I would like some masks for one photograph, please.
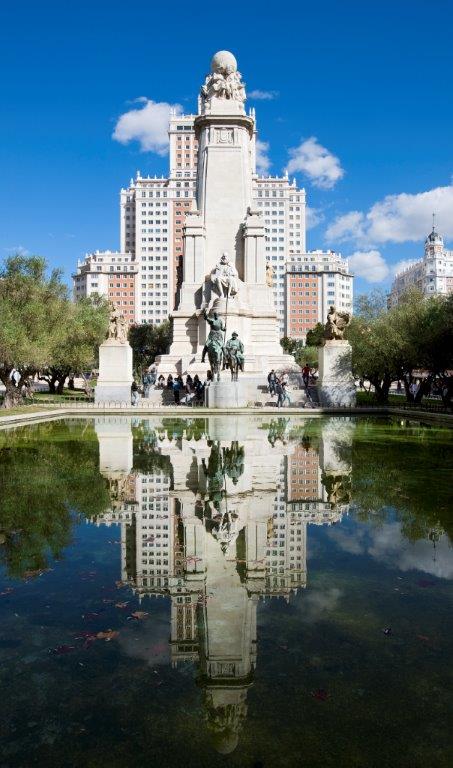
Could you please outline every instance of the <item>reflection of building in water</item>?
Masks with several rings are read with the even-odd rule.
[[[261,422],[230,417],[229,421],[214,417],[205,420],[203,431],[195,431],[170,423],[166,431],[161,424],[147,422],[147,431],[152,434],[153,455],[160,460],[151,462],[152,469],[132,472],[129,459],[122,462],[124,474],[134,486],[120,506],[115,502],[100,522],[121,524],[122,578],[140,595],[168,595],[171,599],[171,656],[173,665],[188,659],[199,663],[199,681],[204,693],[207,724],[217,750],[226,753],[235,749],[246,713],[247,689],[252,683],[257,651],[256,611],[260,598],[279,596],[289,599],[291,593],[306,585],[306,544],[308,523],[335,522],[342,514],[327,501],[317,452],[289,439],[285,429],[270,427],[271,441]],[[105,422],[99,421],[96,428],[101,446],[101,471],[110,478],[112,467],[102,462],[102,457],[113,453],[106,444],[112,439]],[[122,427],[125,431],[131,427],[124,421]]]

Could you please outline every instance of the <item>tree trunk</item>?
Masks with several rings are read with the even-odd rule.
[[[62,395],[63,393],[66,376],[62,376],[62,377],[58,382],[56,389],[57,394]]]
[[[17,388],[14,382],[10,378],[5,382],[5,393],[2,407],[6,409],[13,408],[20,404],[22,400],[21,390]]]

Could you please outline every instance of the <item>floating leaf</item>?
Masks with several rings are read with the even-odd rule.
[[[131,613],[130,617],[127,618],[131,619],[130,618],[138,620],[142,620],[148,616],[148,612],[139,611],[135,611]]]
[[[325,701],[327,700],[329,696],[328,692],[324,689],[317,689],[313,691],[312,690],[311,695],[312,697],[319,701]]]
[[[119,635],[119,631],[111,630],[113,629],[109,629],[105,631],[98,632],[96,636],[99,639],[103,639],[107,642],[108,642],[115,638]]]
[[[124,601],[126,602],[121,602],[115,603],[115,607],[120,609],[124,609],[125,608],[129,605],[129,601]]]
[[[75,650],[75,646],[64,644],[62,644],[52,649],[48,652],[54,655],[61,655],[66,654]]]

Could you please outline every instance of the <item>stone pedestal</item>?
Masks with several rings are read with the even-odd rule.
[[[122,403],[130,406],[131,400],[131,386],[133,378],[132,350],[129,344],[113,339],[108,339],[99,346],[99,376],[97,385],[95,389],[95,403]]]
[[[348,407],[355,406],[356,400],[356,390],[352,372],[351,358],[352,350],[350,344],[345,340],[326,341],[324,346],[319,348],[318,356],[319,364],[318,393],[320,406]]]
[[[212,382],[207,388],[205,392],[205,403],[207,407],[214,408],[227,408],[246,407],[248,403],[245,388],[240,380],[238,381],[225,380]]]

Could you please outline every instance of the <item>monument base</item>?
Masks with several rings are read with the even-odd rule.
[[[356,389],[352,371],[352,364],[351,360],[352,350],[350,344],[344,340],[328,340],[323,347],[319,348],[318,356],[319,366],[319,375],[317,387],[320,406],[354,407],[356,403]]]
[[[133,378],[132,355],[132,350],[129,344],[113,339],[108,339],[99,346],[99,375],[97,385],[95,389],[95,403],[121,403],[129,405],[131,401],[131,386]]]
[[[246,391],[243,381],[222,380],[213,382],[205,389],[205,405],[210,408],[229,408],[246,407],[248,403]]]

